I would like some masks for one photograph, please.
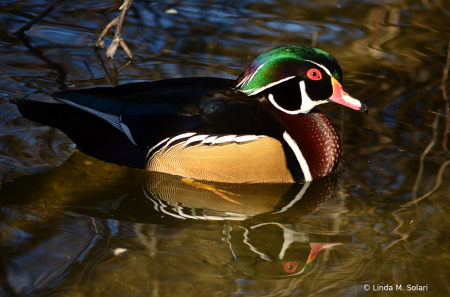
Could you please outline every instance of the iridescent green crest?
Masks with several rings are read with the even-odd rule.
[[[235,89],[243,92],[249,95],[254,95],[274,85],[298,76],[305,76],[307,72],[311,67],[322,68],[329,75],[333,76],[340,82],[342,82],[342,72],[338,63],[331,55],[324,51],[319,49],[307,46],[285,46],[272,49],[258,56],[246,69],[236,81]]]

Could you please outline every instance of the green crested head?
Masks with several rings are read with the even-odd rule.
[[[278,84],[284,81],[297,77],[306,77],[308,71],[312,65],[319,69],[321,68],[340,83],[342,82],[342,72],[338,63],[331,55],[324,51],[319,49],[307,46],[285,46],[272,49],[260,55],[250,64],[236,81],[235,89],[243,92],[249,95],[255,95],[264,90],[270,87]]]

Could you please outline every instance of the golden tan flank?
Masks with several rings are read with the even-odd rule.
[[[240,143],[234,142],[229,142],[221,144],[199,144],[192,146],[184,146],[186,141],[177,144],[169,148],[159,150],[150,159],[147,164],[147,170],[179,175],[199,180],[207,180],[220,182],[239,183],[294,183],[293,178],[287,166],[285,155],[281,143],[276,139],[269,137],[262,137],[255,140]]]

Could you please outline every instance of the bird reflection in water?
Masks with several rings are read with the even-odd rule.
[[[223,232],[226,236],[222,239],[227,242],[240,270],[255,277],[270,278],[275,278],[299,275],[311,271],[317,261],[320,251],[347,242],[351,242],[351,236],[341,235],[334,235],[326,231],[316,233],[299,230],[296,226],[303,216],[314,213],[335,191],[337,184],[337,177],[333,175],[319,180],[302,184],[233,184],[195,181],[158,173],[149,173],[145,194],[147,198],[153,202],[155,210],[178,219],[225,221]],[[136,232],[144,238],[142,229]]]

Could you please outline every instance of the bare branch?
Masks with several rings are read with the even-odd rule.
[[[127,15],[130,9],[132,2],[132,0],[125,0],[124,3],[121,8],[122,8],[122,12],[119,18],[117,25],[117,27],[113,41],[110,46],[106,54],[108,58],[113,58],[117,50],[117,48],[120,43],[124,49],[127,53],[130,58],[134,57],[133,56],[131,52],[125,44],[125,43],[122,37],[123,26]]]
[[[450,113],[449,115],[450,109],[450,105],[448,100],[446,86],[446,82],[450,66],[450,35],[449,37],[449,41],[447,57],[446,64],[443,71],[443,74],[441,82],[441,88],[443,97],[446,102],[446,128],[444,132],[442,145],[445,151],[448,151],[447,145],[448,135],[450,131],[449,129],[450,121]]]
[[[120,16],[119,16],[116,18],[108,24],[102,32],[99,37],[95,43],[95,47],[99,47],[103,48],[103,42],[102,42],[104,37],[105,37],[107,33],[113,26],[117,25],[118,22],[120,18]]]

